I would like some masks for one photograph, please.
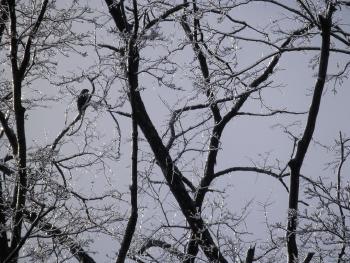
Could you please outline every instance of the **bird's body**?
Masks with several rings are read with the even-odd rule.
[[[91,95],[89,94],[89,90],[87,89],[83,89],[79,95],[77,99],[77,107],[80,114],[86,109],[87,104],[90,100],[91,99]]]

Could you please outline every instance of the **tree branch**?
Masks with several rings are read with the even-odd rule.
[[[176,256],[181,260],[182,260],[187,257],[186,256],[185,254],[175,248],[170,244],[164,241],[155,239],[147,239],[146,243],[142,245],[142,246],[138,252],[136,253],[139,254],[143,254],[150,248],[154,247],[158,247],[163,249],[172,254]]]
[[[255,250],[255,246],[251,247],[250,247],[247,252],[246,259],[245,263],[253,263],[254,259]]]
[[[128,93],[131,105],[136,115],[137,122],[149,144],[168,184],[170,189],[178,203],[182,212],[191,228],[200,238],[199,243],[208,259],[212,261],[227,262],[221,253],[218,247],[215,243],[210,233],[202,219],[198,214],[193,201],[189,195],[182,180],[183,176],[173,161],[169,153],[163,143],[150,118],[145,107],[138,89],[139,52],[136,41],[137,36],[138,20],[135,21],[134,31],[129,40],[128,47],[128,61],[126,74],[127,74],[129,93]]]
[[[319,18],[321,24],[322,38],[321,54],[320,58],[318,76],[315,86],[313,96],[305,129],[301,140],[298,142],[295,157],[290,160],[289,165],[291,171],[289,200],[288,223],[286,235],[287,240],[288,260],[289,263],[294,263],[298,261],[298,249],[296,239],[297,218],[299,195],[299,190],[300,170],[315,129],[316,122],[321,100],[323,90],[325,82],[328,64],[330,44],[330,32],[332,21],[331,17],[334,10],[331,3],[328,8],[326,17],[320,15]]]
[[[257,90],[259,85],[268,79],[269,75],[273,73],[273,71],[283,53],[279,52],[273,58],[267,67],[262,74],[253,81],[249,86],[250,90],[242,95],[237,101],[230,111],[225,114],[220,121],[220,122],[215,125],[213,129],[209,144],[209,151],[206,162],[205,167],[204,175],[200,182],[195,198],[195,203],[198,211],[200,211],[206,194],[209,189],[210,185],[215,178],[214,169],[219,148],[220,139],[224,129],[231,119],[238,115],[238,112],[249,97],[252,92]],[[196,242],[196,238],[192,235],[191,240],[188,246],[188,254],[192,255],[185,263],[193,263],[195,256],[198,252]],[[281,48],[285,48],[291,42],[294,37],[301,34],[307,30],[307,28],[303,28],[292,33],[284,42],[281,46]],[[284,185],[287,190],[288,192],[288,188]]]
[[[24,55],[19,70],[19,76],[22,80],[23,78],[26,70],[27,70],[29,63],[31,55],[31,48],[32,42],[35,37],[38,30],[42,22],[47,8],[48,0],[43,0],[39,15],[33,27],[28,36],[27,42],[25,46]]]
[[[180,10],[181,10],[189,5],[189,3],[184,3],[173,7],[166,11],[161,15],[159,17],[152,20],[146,25],[144,30],[146,30],[150,28],[159,22],[165,19],[174,13]]]
[[[309,252],[305,258],[303,262],[304,263],[310,263],[314,255],[314,253],[313,252]]]
[[[120,0],[118,4],[117,1],[113,0],[105,0],[106,3],[108,7],[110,13],[118,29],[121,33],[130,31],[130,26],[127,21],[125,14],[123,2],[124,2],[124,0]]]
[[[49,236],[56,239],[60,245],[64,246],[68,246],[67,247],[73,256],[81,263],[96,263],[93,258],[91,258],[85,250],[81,247],[79,243],[78,243],[60,230],[59,228],[47,222],[43,222],[43,218],[41,217],[37,224],[37,228],[44,232]],[[32,223],[39,217],[36,213],[25,211],[25,219]]]
[[[16,135],[13,129],[8,125],[8,121],[4,114],[0,111],[0,122],[3,128],[3,130],[9,141],[11,146],[13,155],[17,155],[18,151],[18,144]]]
[[[130,187],[131,203],[131,212],[127,226],[125,232],[119,253],[117,258],[116,263],[122,263],[124,262],[132,240],[136,227],[138,216],[138,206],[137,201],[138,187],[137,183],[138,169],[138,136],[137,117],[135,112],[136,108],[135,105],[132,105],[132,114],[131,113],[132,123],[132,162],[131,175],[132,183]],[[134,17],[135,25],[134,29],[137,34],[138,26],[138,13],[136,0],[133,1],[134,11]],[[130,92],[130,98],[131,104],[135,103],[134,102],[135,90],[131,89]]]
[[[12,70],[13,101],[13,107],[15,115],[16,130],[17,136],[17,164],[18,174],[16,174],[16,183],[13,192],[13,199],[15,204],[13,216],[13,227],[11,233],[11,243],[9,252],[14,251],[18,245],[21,239],[21,235],[23,219],[23,211],[26,199],[27,184],[26,163],[26,148],[25,125],[25,110],[22,104],[21,97],[22,81],[18,69],[18,47],[16,14],[15,1],[13,0],[7,0],[9,10],[10,24],[10,31],[11,39],[10,44],[11,48],[10,53],[10,58]],[[18,251],[14,254],[14,258],[18,259]]]

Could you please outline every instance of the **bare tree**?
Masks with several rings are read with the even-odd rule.
[[[176,17],[182,27],[190,45],[191,45],[201,73],[198,77],[198,85],[207,99],[207,103],[184,107],[174,110],[168,129],[170,136],[168,144],[162,142],[149,117],[141,97],[137,98],[139,125],[152,150],[156,160],[166,178],[167,184],[178,203],[192,231],[191,238],[187,248],[188,258],[185,262],[193,262],[198,252],[198,243],[209,260],[226,262],[217,248],[212,238],[206,237],[205,230],[198,231],[194,226],[203,224],[199,222],[191,223],[195,211],[200,221],[203,202],[211,184],[214,179],[229,172],[238,171],[254,171],[272,175],[280,180],[284,177],[284,172],[287,166],[274,174],[270,171],[259,167],[244,167],[227,169],[223,172],[215,173],[214,169],[220,145],[221,136],[226,125],[236,117],[245,103],[253,94],[269,87],[268,81],[271,76],[283,53],[292,51],[313,50],[320,49],[315,47],[294,46],[298,39],[304,39],[317,32],[322,35],[322,43],[320,57],[318,77],[305,131],[297,145],[291,160],[287,162],[291,169],[290,178],[288,227],[286,232],[289,262],[298,262],[298,252],[296,236],[299,195],[300,170],[314,131],[323,88],[326,79],[332,27],[339,27],[332,24],[332,14],[340,3],[328,2],[323,14],[317,16],[318,7],[311,2],[307,3],[298,2],[299,7],[289,6],[273,1],[261,1],[276,5],[298,16],[305,26],[290,33],[285,32],[285,39],[280,46],[276,42],[236,36],[247,28],[258,35],[271,37],[267,33],[242,21],[232,18],[229,14],[229,10],[237,6],[249,4],[248,2],[236,3],[232,5],[208,8],[205,3],[189,2],[185,1],[181,4],[169,8],[157,17],[150,11],[154,16],[150,19],[147,11],[155,6],[139,6],[135,0],[126,8],[124,2],[117,3],[110,1],[106,1],[111,15],[125,43],[123,47],[113,48],[108,45],[101,45],[112,50],[122,50],[129,51],[127,56],[129,68],[125,72],[129,89],[138,89],[138,77],[144,72],[151,74],[146,67],[139,71],[140,47],[147,45],[143,34],[162,21],[170,21],[174,19],[167,17],[180,10],[182,14]],[[204,167],[203,174],[192,198],[183,194],[185,185],[177,185],[181,180],[185,183],[189,181],[180,171],[173,159],[177,162],[189,146],[187,142],[179,156],[171,158],[168,154],[177,138],[190,131],[183,130],[176,134],[175,125],[177,121],[183,121],[179,116],[185,112],[199,109],[210,109],[211,113],[209,119],[213,119],[214,123],[208,139],[208,152]],[[265,57],[246,69],[238,71],[219,53],[220,45],[214,51],[210,49],[216,39],[224,47],[225,40],[230,37],[255,42],[261,42],[271,47],[276,48],[277,52]],[[221,14],[233,24],[241,27],[231,33],[221,32],[211,25],[209,20],[202,22],[207,14]],[[242,93],[235,96],[227,96],[227,91],[237,92],[237,87],[219,83],[225,76],[232,83],[241,85],[245,88]],[[223,106],[225,102],[234,100],[234,106],[224,114]],[[298,113],[276,109],[265,115],[281,113],[292,114]],[[269,65],[264,68],[259,68],[260,62],[271,58]],[[216,258],[206,250],[209,245],[218,257]],[[304,262],[310,261],[314,253],[310,252]],[[144,18],[144,29],[140,28],[140,18]],[[223,93],[225,99],[218,101],[217,97]],[[194,208],[189,207],[184,204],[191,204],[191,198],[194,202]],[[216,78],[217,83],[211,84],[211,78]],[[347,39],[341,38],[342,42],[348,44]],[[162,62],[172,63],[163,58]],[[337,51],[348,53],[346,49]],[[140,46],[134,47],[138,40]],[[250,83],[242,80],[252,79]],[[167,164],[171,165],[171,169],[167,168]],[[346,36],[343,30],[339,30]],[[164,80],[156,76],[160,81]],[[190,183],[190,189],[194,190]]]
[[[0,56],[2,63],[0,120],[1,130],[2,177],[0,187],[0,236],[1,262],[18,262],[22,258],[38,262],[60,261],[99,262],[103,256],[100,250],[109,249],[108,260],[118,262],[132,261],[141,262],[310,262],[314,259],[324,262],[345,262],[349,259],[348,202],[349,192],[346,162],[349,154],[347,130],[339,127],[335,146],[331,147],[318,138],[319,120],[322,116],[323,96],[328,98],[331,89],[336,93],[346,82],[349,71],[350,37],[345,14],[350,9],[346,1],[285,1],[263,0],[228,1],[167,1],[105,0],[103,5],[72,1],[68,4],[51,1],[8,1],[1,1],[0,18]],[[265,220],[266,234],[261,238],[258,227],[249,228],[250,213],[257,215],[252,199],[243,200],[233,192],[241,187],[253,197],[256,185],[242,186],[240,178],[255,176],[279,189],[284,210],[269,212],[270,202],[257,200],[262,206],[266,216],[254,219],[255,225]],[[47,107],[55,107],[53,120],[34,130],[36,115],[44,118]],[[331,159],[310,161],[321,149],[337,154]],[[78,96],[86,96],[84,106],[78,110],[75,106]],[[263,129],[275,128],[270,140],[265,139]],[[36,139],[43,130],[49,130],[48,137]],[[317,176],[307,169],[311,166],[323,175]],[[298,79],[307,78],[304,83],[290,78],[298,74]],[[321,167],[325,161],[331,169],[324,171]],[[265,145],[259,148],[251,145],[258,141]],[[124,180],[132,176],[129,189]],[[251,130],[238,131],[241,125]],[[267,12],[257,18],[255,12]]]
[[[65,260],[74,257],[81,262],[95,262],[82,246],[87,243],[88,237],[79,240],[79,234],[102,230],[111,222],[123,220],[123,216],[111,211],[100,215],[99,211],[111,209],[106,203],[94,206],[89,204],[110,199],[117,200],[121,198],[119,192],[107,190],[98,194],[75,190],[72,186],[72,175],[76,176],[88,167],[100,171],[100,176],[106,174],[107,160],[118,160],[118,144],[113,143],[118,139],[114,138],[108,146],[95,146],[93,141],[98,141],[97,134],[93,135],[91,124],[93,120],[86,121],[85,115],[87,104],[83,112],[73,108],[70,123],[61,123],[51,132],[59,134],[39,142],[31,141],[33,137],[26,132],[33,127],[33,116],[42,113],[46,103],[56,106],[61,104],[65,96],[59,96],[52,89],[71,91],[70,98],[75,101],[81,91],[71,89],[69,83],[78,83],[85,79],[85,84],[91,87],[90,94],[94,96],[96,74],[82,74],[78,77],[62,76],[58,75],[57,60],[69,54],[85,55],[77,47],[86,45],[87,32],[73,32],[74,24],[83,21],[88,21],[89,8],[71,1],[61,5],[53,1],[1,1],[1,61],[2,65],[0,122],[2,127],[1,134],[1,152],[2,156],[0,168],[2,174],[0,192],[0,211],[1,231],[0,240],[0,262],[18,262],[20,258],[28,258],[36,262],[47,262],[52,256]],[[53,125],[42,120],[41,125],[46,128]],[[69,154],[64,147],[71,147]]]

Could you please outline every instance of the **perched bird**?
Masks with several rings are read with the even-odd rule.
[[[77,99],[77,107],[80,114],[84,113],[83,112],[86,108],[87,104],[90,100],[91,99],[91,95],[89,94],[89,90],[87,89],[83,89],[79,95]]]

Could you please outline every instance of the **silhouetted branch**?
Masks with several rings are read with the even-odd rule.
[[[127,255],[136,227],[138,216],[138,205],[137,201],[138,189],[138,184],[137,186],[138,178],[138,128],[137,121],[136,108],[133,104],[134,102],[135,90],[131,90],[130,95],[130,99],[132,106],[132,150],[131,163],[132,161],[131,170],[131,180],[132,182],[130,187],[131,203],[131,212],[125,232],[123,238],[116,262],[117,263],[123,263]],[[137,32],[138,17],[138,13],[136,0],[134,0],[133,3],[134,11],[135,29]]]
[[[72,255],[81,263],[96,263],[93,258],[90,257],[86,251],[82,248],[80,244],[71,238],[65,233],[63,232],[57,227],[47,222],[44,222],[44,218],[39,216],[35,213],[27,211],[25,213],[26,217],[26,221],[27,220],[33,223],[34,222],[39,218],[39,220],[37,223],[37,228],[44,232],[50,237],[56,239],[59,244],[68,248]]]
[[[310,263],[314,255],[314,253],[313,252],[309,252],[305,258],[303,262],[304,263]]]
[[[8,121],[4,114],[0,111],[0,122],[2,126],[2,128],[10,144],[12,149],[13,155],[17,155],[18,149],[18,144],[16,135],[13,129],[8,125]]]
[[[255,246],[254,246],[252,247],[251,247],[248,249],[245,263],[253,263],[255,251]]]
[[[319,18],[321,24],[322,36],[322,43],[320,60],[319,65],[319,70],[317,79],[306,125],[304,132],[301,139],[297,145],[295,156],[290,160],[289,164],[291,172],[290,183],[289,204],[287,234],[286,232],[288,255],[288,263],[294,263],[298,261],[298,249],[296,241],[296,233],[298,213],[299,190],[300,170],[303,164],[303,161],[313,135],[315,127],[323,90],[326,78],[328,64],[330,44],[330,30],[331,28],[333,7],[331,3],[328,8],[326,17],[320,15]]]
[[[146,30],[152,27],[152,26],[165,19],[174,13],[180,10],[181,10],[189,5],[189,3],[184,3],[175,6],[166,11],[161,15],[159,17],[152,20],[145,26],[145,30]]]
[[[146,242],[145,242],[137,253],[138,254],[144,254],[149,248],[156,247],[161,248],[170,253],[176,256],[181,260],[182,260],[186,258],[186,255],[182,252],[175,248],[170,244],[166,242],[161,240],[151,239],[147,239]]]

